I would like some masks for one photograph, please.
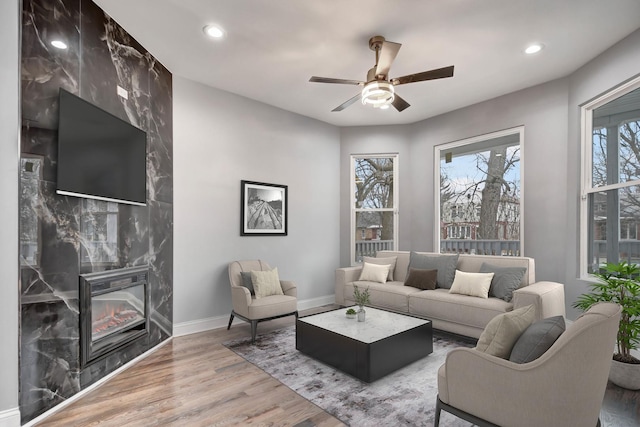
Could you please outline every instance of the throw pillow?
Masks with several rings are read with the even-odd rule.
[[[565,322],[563,316],[555,316],[535,322],[526,329],[516,342],[512,350],[509,360],[515,363],[528,363],[538,358],[547,351],[565,330]]]
[[[456,270],[454,280],[449,292],[483,298],[488,298],[489,290],[494,273],[473,273]]]
[[[428,270],[422,269],[410,268],[409,272],[404,284],[405,286],[409,286],[420,289],[427,290],[433,290],[436,288],[437,278],[437,270]]]
[[[255,295],[255,289],[254,289],[250,271],[248,272],[241,272],[242,286],[246,287],[250,291],[251,295]]]
[[[276,295],[284,295],[279,280],[277,268],[272,269],[274,270],[258,271],[251,271],[251,275],[253,286],[254,286],[256,299],[262,298],[267,296]]]
[[[510,302],[512,298],[513,291],[517,289],[521,286],[521,282],[527,270],[525,267],[501,267],[483,263],[480,269],[480,272],[485,273],[493,272],[495,274],[492,281],[489,293],[490,295],[504,300]]]
[[[412,268],[432,270],[433,269],[437,270],[437,287],[449,289],[453,282],[458,259],[458,255],[435,255],[419,254],[413,251],[410,254],[410,260],[407,272]]]
[[[513,347],[520,336],[528,326],[532,324],[535,319],[535,309],[533,305],[529,305],[512,311],[501,314],[495,317],[489,322],[480,336],[476,348],[479,351],[505,359],[509,357]]]
[[[380,265],[364,262],[362,270],[359,279],[361,281],[369,281],[381,283],[386,283],[387,279],[389,273],[390,265]]]
[[[391,257],[383,257],[379,258],[373,257],[367,257],[363,257],[363,261],[371,264],[386,265],[390,265],[390,268],[387,280],[392,282],[394,279],[394,273],[397,260],[397,256]]]

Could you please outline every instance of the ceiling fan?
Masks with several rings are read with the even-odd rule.
[[[391,66],[402,44],[386,41],[383,36],[374,36],[369,41],[369,48],[375,51],[376,57],[376,64],[367,72],[367,81],[350,80],[312,76],[309,82],[357,85],[363,88],[361,92],[332,110],[333,112],[342,111],[360,99],[364,105],[371,105],[376,108],[387,108],[391,105],[400,112],[409,107],[409,103],[395,93],[394,87],[399,85],[416,82],[452,77],[454,70],[454,65],[395,78],[389,78],[388,74]]]

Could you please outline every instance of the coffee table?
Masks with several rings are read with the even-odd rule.
[[[365,382],[372,382],[392,372],[424,357],[433,352],[432,322],[428,320],[366,306],[366,319],[364,323],[346,317],[344,308],[298,318],[296,322],[296,349],[316,359],[336,368]]]

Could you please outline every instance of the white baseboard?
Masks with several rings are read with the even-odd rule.
[[[175,337],[187,335],[225,327],[228,325],[229,315],[208,318],[174,324],[173,329],[173,336]],[[298,300],[298,310],[304,310],[334,303],[335,301],[335,295],[330,295],[303,300]]]
[[[0,411],[0,427],[20,427],[21,423],[20,411],[18,407],[8,410]]]
[[[100,386],[110,379],[149,356],[162,347],[171,341],[172,337],[160,343],[134,359],[133,359],[119,368],[67,399],[66,400],[25,424],[21,427],[30,427],[35,425],[44,419],[56,413]],[[0,427],[6,427],[2,424],[1,413],[0,412]],[[20,420],[18,416],[18,422],[15,426],[20,426]]]

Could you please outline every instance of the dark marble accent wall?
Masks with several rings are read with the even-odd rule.
[[[20,204],[20,287],[21,291],[20,362],[20,408],[24,424],[168,338],[172,332],[173,257],[172,74],[121,27],[90,0],[23,0],[22,31],[22,110]],[[148,138],[147,184],[148,204],[143,207],[56,195],[58,96],[60,86],[146,131]],[[81,369],[79,358],[79,321],[78,298],[79,274],[138,265],[149,265],[150,333],[147,339],[133,343],[103,360]],[[58,50],[48,43],[56,37],[67,42],[68,50]],[[117,95],[117,85],[127,90],[129,97],[125,99]]]

